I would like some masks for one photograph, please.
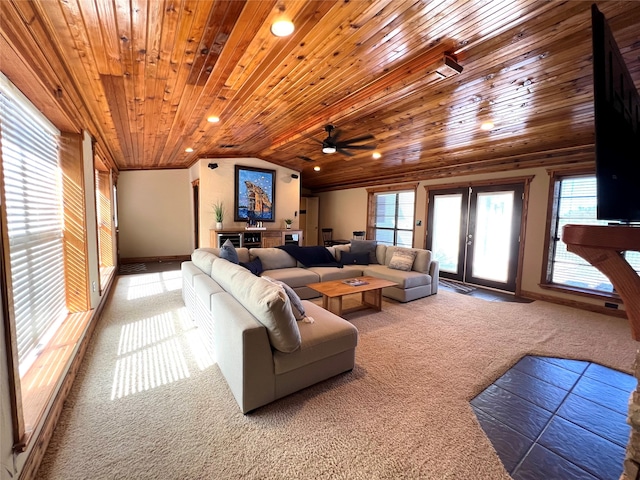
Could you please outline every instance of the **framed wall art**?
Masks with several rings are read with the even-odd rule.
[[[276,172],[272,170],[235,165],[234,221],[238,222],[242,221],[259,222],[275,222],[275,194]]]

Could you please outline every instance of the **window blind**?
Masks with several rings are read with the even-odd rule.
[[[63,227],[61,175],[58,163],[58,132],[5,77],[0,76],[0,149],[2,156],[2,172],[4,184],[10,271],[12,286],[11,296],[13,301],[20,376],[26,372],[40,349],[48,340],[54,330],[67,314],[66,306],[63,243]]]
[[[415,191],[401,191],[403,192],[384,193],[376,194],[376,222],[375,237],[378,242],[383,244],[407,247],[412,247],[413,239],[414,205]]]
[[[553,239],[553,258],[551,274],[551,282],[571,286],[605,292],[613,292],[613,286],[607,277],[581,257],[568,251],[565,244],[560,238],[565,225],[569,224],[592,225],[607,225],[608,221],[597,220],[597,184],[595,176],[581,176],[577,177],[565,177],[560,180],[559,195],[556,199],[557,205],[557,217],[555,221],[555,231]],[[631,265],[636,271],[640,271],[640,255],[636,252],[625,252],[625,256]]]

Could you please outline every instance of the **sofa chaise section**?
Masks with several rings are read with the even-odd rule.
[[[218,257],[216,249],[200,249],[192,254],[192,261],[182,263],[183,287],[193,290],[192,294],[182,293],[185,299],[192,298],[193,308],[188,310],[203,333],[202,337],[213,355],[241,411],[245,413],[304,388],[354,368],[358,333],[354,326],[340,317],[306,300],[302,301],[308,317],[313,317],[313,322],[296,321],[292,311],[290,301],[282,287],[251,273],[245,268]],[[250,257],[243,255],[247,262]]]

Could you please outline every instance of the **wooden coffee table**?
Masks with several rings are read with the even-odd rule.
[[[338,280],[308,284],[307,287],[315,290],[323,295],[323,300],[322,307],[338,315],[369,308],[381,311],[382,303],[382,288],[398,285],[394,282],[369,276],[363,276],[356,279],[366,282],[366,284],[354,286],[345,283],[345,280]],[[361,292],[361,305],[353,308],[343,309],[342,304],[342,300],[343,296]],[[335,309],[330,308],[330,299],[337,299],[333,303],[338,305]]]

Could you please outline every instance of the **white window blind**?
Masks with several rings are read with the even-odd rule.
[[[607,225],[608,222],[597,219],[596,207],[597,205],[596,180],[595,176],[562,177],[559,181],[559,194],[555,200],[557,215],[553,220],[555,226],[552,241],[552,259],[550,276],[549,280],[553,283],[603,292],[613,292],[613,286],[607,277],[581,257],[567,251],[566,245],[561,239],[562,232],[565,225],[569,224],[588,225]],[[636,252],[626,252],[625,256],[631,265],[636,271],[640,271],[640,254]]]
[[[4,182],[12,289],[10,293],[13,299],[20,375],[26,372],[41,348],[49,339],[55,329],[67,314],[66,305],[63,248],[63,225],[61,183],[61,175],[58,163],[58,132],[5,77],[0,75],[0,149],[2,156],[2,173]]]
[[[414,215],[415,191],[401,191],[403,192],[384,193],[376,194],[376,213],[375,238],[379,243],[407,247],[412,247],[413,243],[413,229]]]

